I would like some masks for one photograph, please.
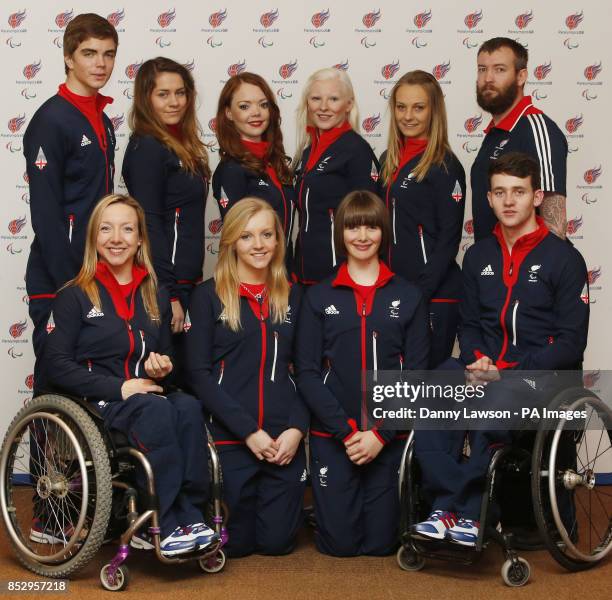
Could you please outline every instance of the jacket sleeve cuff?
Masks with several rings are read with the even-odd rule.
[[[348,419],[347,423],[351,430],[350,432],[342,437],[342,442],[345,443],[355,434],[358,432],[357,422],[353,419]]]
[[[384,432],[380,432],[375,428],[374,427],[371,431],[383,445],[383,446],[387,444],[390,438],[394,436],[395,432],[387,432],[392,436],[388,439],[384,439],[386,438],[381,435]]]

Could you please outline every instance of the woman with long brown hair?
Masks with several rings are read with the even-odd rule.
[[[293,360],[293,337],[300,301],[300,286],[290,286],[284,266],[284,243],[282,222],[266,200],[248,197],[234,204],[225,216],[214,277],[196,288],[189,309],[189,326],[186,330],[185,372],[191,391],[202,401],[209,419],[207,425],[218,449],[224,480],[224,498],[230,510],[228,543],[225,547],[231,557],[253,554],[285,554],[292,550],[301,518],[306,472],[303,439],[308,427],[308,412],[301,402],[291,377],[290,366]]]
[[[212,542],[216,534],[204,524],[201,506],[208,496],[207,459],[205,431],[200,404],[195,398],[181,392],[162,394],[164,382],[173,370],[171,355],[170,309],[167,293],[159,290],[151,258],[143,208],[130,196],[110,195],[104,197],[94,208],[88,225],[83,265],[76,278],[66,284],[55,299],[43,361],[45,386],[69,394],[86,398],[101,415],[107,428],[122,432],[136,448],[144,452],[154,472],[160,519],[162,555],[171,556],[204,548]],[[134,535],[131,543],[135,548],[150,549],[154,547],[150,536],[143,531]]]
[[[213,194],[217,201],[222,219],[235,202],[247,196],[261,198],[269,202],[280,218],[286,243],[285,253],[287,268],[290,269],[293,252],[291,238],[294,210],[294,195],[290,168],[283,144],[280,111],[270,87],[262,77],[254,73],[244,72],[228,79],[220,94],[216,119],[216,132],[220,150],[220,161],[213,176]]]
[[[199,128],[196,116],[196,93],[193,77],[186,67],[168,58],[158,57],[143,63],[136,76],[134,88],[134,100],[130,115],[131,137],[123,160],[122,174],[129,192],[145,209],[148,233],[152,241],[153,263],[161,285],[167,287],[171,296],[173,334],[183,331],[184,314],[191,291],[196,283],[201,281],[204,257],[204,213],[210,175],[206,148],[199,136]]]
[[[417,70],[403,75],[394,86],[389,101],[390,125],[387,151],[381,156],[381,176],[386,204],[391,218],[392,238],[386,258],[393,271],[419,286],[429,306],[430,325],[432,332],[430,367],[434,368],[451,356],[458,326],[461,284],[460,269],[455,259],[459,249],[465,205],[465,171],[451,149],[448,141],[446,112],[443,94],[439,84],[431,74]]]

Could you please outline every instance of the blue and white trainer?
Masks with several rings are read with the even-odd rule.
[[[199,522],[191,525],[186,529],[191,530],[191,534],[194,538],[197,550],[203,550],[214,542],[218,540],[219,536],[216,532],[203,522]]]
[[[172,556],[193,551],[196,547],[196,542],[190,528],[184,528],[179,526],[168,536],[160,542],[160,551],[163,556]]]
[[[447,531],[457,523],[457,517],[452,513],[447,511],[435,510],[430,515],[427,520],[420,522],[413,526],[413,532],[420,536],[431,539],[443,540],[447,533]]]
[[[449,540],[461,545],[473,547],[476,543],[478,537],[480,524],[479,521],[464,518],[460,518],[456,524],[447,531],[446,535]]]

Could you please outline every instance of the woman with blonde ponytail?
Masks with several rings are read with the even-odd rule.
[[[301,522],[302,500],[306,478],[305,457],[302,440],[308,428],[308,412],[298,396],[291,374],[293,358],[293,337],[301,296],[298,286],[290,286],[284,266],[285,248],[282,223],[271,205],[265,200],[248,197],[234,204],[225,215],[217,264],[213,278],[197,287],[193,294],[186,321],[185,372],[191,391],[202,401],[209,421],[208,426],[218,450],[224,477],[224,496],[232,516],[229,522],[229,541],[225,548],[231,556],[243,556],[254,553],[279,555],[293,550],[296,532]]]
[[[205,549],[217,536],[203,521],[201,506],[208,497],[207,455],[204,423],[200,404],[195,398],[181,392],[172,392],[162,395],[167,378],[173,370],[170,322],[171,314],[167,293],[159,290],[152,264],[144,213],[138,202],[129,196],[109,195],[101,199],[94,209],[87,228],[84,261],[76,278],[65,285],[55,299],[43,356],[44,388],[86,398],[100,414],[107,428],[119,431],[129,438],[130,443],[144,453],[153,469],[159,505],[161,554],[169,556]],[[64,532],[44,530],[34,523],[29,539],[42,543],[60,542]],[[130,541],[133,548],[154,549],[153,539],[146,532],[136,532]],[[146,481],[142,477],[141,488],[146,489]]]

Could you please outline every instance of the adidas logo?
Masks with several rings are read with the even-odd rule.
[[[489,264],[482,270],[481,275],[482,276],[491,276],[495,275],[495,274],[490,264]]]
[[[300,478],[300,482],[305,482],[307,479],[307,471],[305,468]]]
[[[104,313],[100,310],[97,307],[93,306],[87,315],[87,319],[88,318],[104,317]]]
[[[85,134],[83,134],[80,146],[83,147],[91,144],[92,143],[91,140],[89,140]]]
[[[523,378],[523,381],[529,385],[532,389],[536,390],[536,382],[532,379]]]
[[[340,314],[340,312],[333,304],[325,308],[325,314],[331,315],[335,315]]]
[[[258,183],[259,186],[264,186],[269,187],[269,184],[262,179],[260,179]]]

